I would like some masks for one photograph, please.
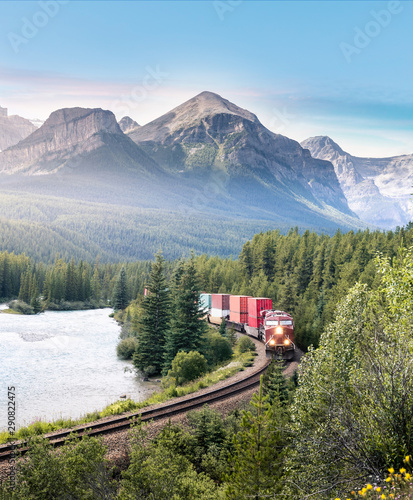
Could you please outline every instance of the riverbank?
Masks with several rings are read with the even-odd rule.
[[[31,316],[7,314],[0,314],[0,350],[2,354],[2,361],[0,365],[0,378],[5,386],[16,386],[16,422],[18,427],[27,426],[38,421],[77,420],[88,414],[101,410],[124,395],[136,401],[142,401],[150,396],[154,390],[158,388],[158,384],[144,382],[141,378],[137,378],[131,362],[118,359],[116,355],[116,348],[121,327],[108,315],[112,312],[109,308],[83,311],[47,311],[40,315]],[[0,394],[0,408],[8,408],[7,392],[3,390]],[[0,430],[5,430],[8,421],[0,418]]]
[[[14,439],[21,440],[29,438],[30,436],[46,434],[59,430],[72,428],[79,425],[111,417],[111,416],[136,411],[143,408],[164,403],[175,398],[182,398],[187,395],[206,389],[211,386],[218,387],[226,383],[225,381],[230,378],[234,380],[244,377],[240,372],[265,362],[265,357],[259,348],[258,352],[254,351],[250,351],[242,353],[236,352],[228,363],[207,374],[192,382],[179,386],[172,386],[156,392],[143,401],[135,401],[130,398],[123,400],[120,399],[107,406],[101,411],[97,411],[90,413],[79,419],[60,419],[48,422],[39,420],[35,421],[31,425],[19,428],[14,435]],[[0,444],[4,444],[12,439],[8,432],[0,432]],[[257,346],[261,347],[261,343]]]

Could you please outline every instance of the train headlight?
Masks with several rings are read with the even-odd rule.
[[[283,332],[283,331],[282,327],[278,326],[276,329],[276,334],[282,334]]]
[[[272,347],[273,346],[275,345],[275,340],[273,339],[271,339],[269,343]]]
[[[290,346],[290,340],[289,339],[285,339],[284,341],[284,345],[288,346],[289,344]]]

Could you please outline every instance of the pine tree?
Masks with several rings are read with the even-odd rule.
[[[122,310],[126,308],[128,304],[127,295],[127,280],[126,271],[123,265],[116,282],[113,298],[113,305],[115,310]]]
[[[200,288],[194,262],[194,256],[192,256],[189,261],[185,263],[181,261],[178,265],[172,280],[172,287],[173,299],[172,306],[171,327],[166,338],[164,372],[167,372],[171,366],[172,361],[180,350],[188,352],[193,351],[201,351],[202,337],[206,330],[206,324],[202,319],[204,314],[199,308],[199,300]]]
[[[273,359],[263,377],[263,384],[264,394],[268,395],[270,404],[272,404],[276,401],[278,401],[283,405],[288,404],[289,396],[288,385],[286,379],[283,374],[284,366],[283,362],[279,359]]]
[[[223,318],[219,329],[219,332],[221,336],[228,338],[227,328],[226,326],[226,322],[225,318]]]
[[[262,376],[258,395],[254,394],[251,403],[253,411],[244,411],[241,426],[241,430],[233,439],[234,450],[229,460],[231,473],[226,477],[226,485],[225,495],[227,499],[234,500],[275,498],[280,486],[280,481],[283,471],[283,462],[284,450],[286,442],[283,430],[285,423],[285,413],[279,404],[269,405],[268,396],[263,395],[263,382]]]
[[[169,297],[170,293],[167,287],[165,275],[165,262],[160,252],[155,256],[155,261],[152,265],[151,273],[147,287],[149,293],[143,300],[142,305],[143,313],[139,320],[137,325],[138,335],[138,344],[133,359],[134,364],[138,369],[143,371],[149,366],[153,366],[159,374],[161,371],[164,361],[165,337],[169,327],[170,313],[170,302]]]

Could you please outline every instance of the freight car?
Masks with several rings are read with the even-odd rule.
[[[200,302],[202,308],[205,312],[210,323],[218,325],[225,319],[227,326],[240,332],[245,333],[265,343],[267,353],[272,356],[277,355],[287,360],[292,360],[295,354],[294,331],[294,324],[292,316],[284,311],[274,310],[272,306],[272,300],[267,298],[257,298],[246,296],[238,296],[226,294],[211,294],[201,293]]]

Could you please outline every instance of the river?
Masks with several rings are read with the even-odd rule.
[[[125,394],[135,400],[144,400],[153,390],[153,384],[144,383],[136,378],[130,362],[119,360],[116,355],[116,348],[119,338],[120,327],[114,319],[109,318],[110,309],[99,309],[95,310],[59,312],[47,311],[41,315],[29,316],[0,313],[0,431],[7,427],[7,389],[11,386],[16,387],[16,417],[17,427],[28,424],[37,419],[48,421],[63,417],[77,418],[89,412],[101,409]]]

